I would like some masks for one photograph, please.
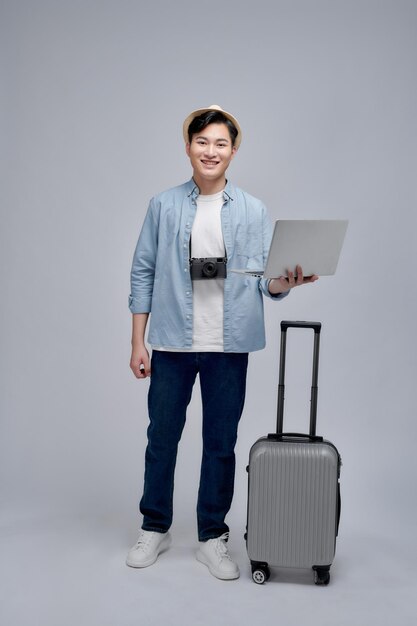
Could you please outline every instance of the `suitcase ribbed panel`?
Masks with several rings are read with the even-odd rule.
[[[247,547],[249,558],[254,561],[264,561],[273,566],[290,567],[311,567],[315,565],[331,565],[335,550],[338,474],[339,459],[337,451],[330,445],[323,443],[279,442],[261,439],[252,447],[249,466],[248,534]]]

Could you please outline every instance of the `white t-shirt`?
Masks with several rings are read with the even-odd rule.
[[[224,300],[224,279],[214,279],[193,280],[193,338],[192,351],[210,351],[223,352],[223,322]],[[225,251],[221,223],[221,211],[223,204],[223,192],[211,195],[199,195],[197,199],[197,210],[191,234],[191,256],[196,258],[213,257],[225,257]]]
[[[190,349],[165,348],[164,346],[153,346],[153,349],[176,352],[180,351],[201,352],[223,352],[224,348],[223,335],[224,295],[224,279],[215,279],[192,280],[193,290],[193,343]],[[210,195],[198,195],[197,200],[197,208],[191,235],[191,257],[197,258],[214,257],[225,257],[225,251],[221,223],[221,210],[224,202],[223,191]]]

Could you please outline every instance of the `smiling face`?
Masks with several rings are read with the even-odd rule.
[[[215,193],[222,190],[225,185],[225,173],[237,150],[232,146],[232,142],[228,128],[225,123],[212,123],[193,135],[191,143],[186,143],[186,152],[189,157],[193,170],[193,177],[202,194],[208,194]]]

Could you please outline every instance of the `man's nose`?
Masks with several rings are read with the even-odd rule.
[[[215,156],[216,152],[216,148],[215,144],[208,144],[207,143],[205,153],[206,151],[207,156],[211,157]]]

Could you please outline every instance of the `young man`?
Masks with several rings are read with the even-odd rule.
[[[131,274],[131,293],[129,304],[133,317],[131,369],[138,379],[151,378],[148,398],[149,420],[143,496],[140,503],[143,522],[138,541],[128,553],[126,564],[133,567],[146,567],[155,562],[159,553],[169,546],[176,456],[195,379],[199,373],[203,411],[203,450],[197,508],[199,548],[196,556],[218,579],[234,579],[239,577],[239,568],[232,560],[227,550],[228,528],[225,519],[233,498],[235,463],[234,449],[244,402],[248,353],[265,347],[263,296],[279,300],[292,288],[316,280],[316,276],[304,281],[300,266],[286,277],[267,280],[230,273],[228,269],[264,267],[271,238],[271,229],[266,210],[262,203],[226,180],[226,172],[241,143],[242,134],[237,119],[216,105],[192,112],[185,120],[183,127],[186,152],[190,160],[193,174],[189,182],[159,194],[151,200],[134,255]],[[151,313],[148,340],[153,349],[151,364],[144,337],[149,315]]]

